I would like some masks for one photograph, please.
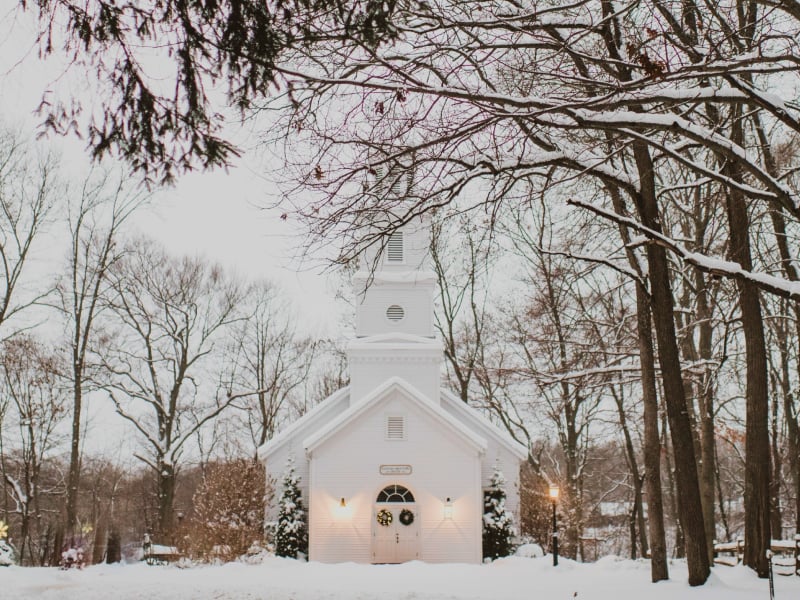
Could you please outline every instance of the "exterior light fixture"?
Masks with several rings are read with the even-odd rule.
[[[550,497],[554,502],[558,500],[559,494],[559,486],[555,484],[550,484],[549,489],[549,495]]]
[[[443,513],[444,515],[444,519],[448,520],[452,520],[453,516],[453,506],[451,498],[447,497],[444,505],[444,509]]]
[[[339,507],[343,509],[346,508],[347,505],[344,497],[340,498]]]
[[[550,484],[549,489],[549,496],[552,502],[552,541],[553,563],[553,567],[558,566],[558,533],[557,524],[556,507],[559,496],[559,487],[555,484]]]

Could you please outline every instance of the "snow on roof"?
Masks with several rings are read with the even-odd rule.
[[[448,428],[481,452],[485,452],[488,446],[485,439],[471,430],[464,424],[453,419],[449,413],[428,399],[416,388],[400,377],[392,377],[376,388],[361,401],[350,408],[304,440],[303,446],[309,454],[326,441],[337,434],[341,429],[387,397],[391,391],[402,390],[406,396],[413,400],[419,408]]]
[[[525,460],[528,456],[528,449],[522,444],[513,439],[508,433],[503,431],[488,420],[476,410],[468,405],[449,390],[442,388],[441,393],[442,402],[447,404],[455,412],[469,420],[470,422],[488,434],[511,452],[521,460]]]
[[[283,430],[277,435],[257,449],[257,453],[259,460],[264,461],[280,447],[286,442],[292,438],[295,433],[313,419],[336,406],[340,400],[349,395],[350,387],[346,386],[333,393]]]

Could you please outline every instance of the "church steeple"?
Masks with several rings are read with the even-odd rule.
[[[381,247],[376,249],[379,254],[367,255],[354,279],[355,291],[359,301],[356,318],[356,337],[364,337],[384,333],[403,333],[427,337],[434,336],[433,317],[433,296],[435,288],[435,277],[428,265],[428,256],[430,228],[427,219],[419,219],[401,227],[384,238]]]
[[[351,402],[356,402],[388,378],[395,376],[402,377],[434,401],[438,403],[442,354],[442,346],[435,336],[433,312],[436,277],[429,265],[430,229],[429,217],[417,217],[386,235],[363,258],[353,281],[357,303],[356,316],[356,339],[351,342],[348,351],[351,374]],[[394,193],[395,185],[384,193]]]

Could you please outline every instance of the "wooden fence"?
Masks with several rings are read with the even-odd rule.
[[[794,540],[771,540],[772,562],[775,573],[782,575],[800,575],[800,535],[796,535]],[[714,543],[714,563],[731,566],[738,564],[742,561],[744,550],[744,540],[740,538],[732,542]]]

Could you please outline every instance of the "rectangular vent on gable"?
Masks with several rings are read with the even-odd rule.
[[[404,247],[403,232],[397,231],[389,236],[386,249],[386,258],[388,262],[397,262],[402,263],[404,259]]]
[[[405,417],[401,416],[388,416],[386,420],[386,440],[405,440]]]

